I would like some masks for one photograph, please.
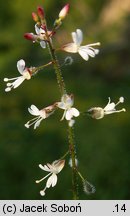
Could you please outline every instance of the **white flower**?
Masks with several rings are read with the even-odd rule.
[[[74,117],[72,116],[76,117],[79,116],[80,113],[79,112],[76,108],[72,107],[74,102],[73,97],[74,96],[70,95],[64,94],[61,99],[61,102],[58,102],[57,105],[59,108],[65,110],[64,112],[61,120],[65,119],[64,118],[69,121]],[[71,126],[71,123],[70,124]]]
[[[28,80],[31,79],[31,69],[25,67],[25,61],[22,59],[18,61],[17,64],[17,68],[19,72],[21,75],[21,76],[13,78],[7,79],[9,78],[4,78],[4,81],[8,83],[6,84],[7,88],[4,90],[7,92],[11,91],[12,88],[14,88],[14,89],[18,87],[24,80]],[[9,81],[14,81],[12,82],[8,82]]]
[[[30,109],[29,107],[28,109],[29,113],[35,116],[36,116],[36,117],[28,121],[25,125],[26,128],[28,128],[32,125],[34,124],[34,129],[36,129],[40,124],[42,120],[47,118],[48,117],[52,114],[53,114],[55,107],[55,105],[52,105],[47,107],[40,110],[34,105],[31,105]]]
[[[36,33],[41,41],[40,40],[40,44],[42,48],[46,48],[45,35],[45,30],[44,29],[40,27],[40,29],[37,25],[36,23],[35,28]]]
[[[116,104],[113,102],[111,102],[110,96],[108,99],[109,99],[108,104],[103,108],[99,107],[95,107],[88,110],[88,114],[89,114],[93,117],[91,118],[99,119],[103,118],[105,114],[106,115],[116,113],[123,112],[121,111],[125,112],[126,111],[125,108],[123,108],[120,110],[116,110],[116,109],[115,107],[119,104],[124,102],[124,97],[120,97],[118,102]]]
[[[63,46],[61,49],[67,52],[72,53],[79,53],[82,58],[87,61],[89,59],[89,55],[91,57],[95,57],[95,55],[99,53],[99,50],[92,47],[92,46],[96,46],[101,44],[99,42],[83,46],[81,46],[81,44],[83,40],[83,34],[81,30],[79,29],[77,29],[76,32],[72,32],[72,35],[73,43],[69,43]]]
[[[46,189],[52,187],[50,186],[54,187],[57,183],[57,175],[63,168],[65,164],[65,160],[57,160],[55,161],[51,164],[47,163],[47,165],[44,165],[44,166],[40,164],[39,163],[39,167],[43,170],[47,172],[49,172],[46,176],[39,180],[36,180],[36,183],[39,183],[45,179],[49,176],[50,176],[47,181],[46,184],[46,185],[44,189],[40,191],[40,193],[43,197],[45,195],[45,191]]]

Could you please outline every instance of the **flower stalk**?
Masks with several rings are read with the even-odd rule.
[[[75,162],[76,154],[74,142],[74,133],[73,128],[68,126],[68,134],[69,144],[69,148],[70,156],[72,160],[72,179],[73,195],[73,199],[76,200],[78,199],[78,190],[77,175],[76,166]],[[57,79],[57,81],[61,95],[62,96],[66,94],[67,93],[64,80],[62,74],[60,66],[56,55],[55,50],[48,34],[47,30],[46,29],[47,42],[48,48],[53,64]],[[47,25],[46,26],[47,28]]]
[[[47,43],[48,49],[53,63],[55,72],[56,73],[57,81],[61,95],[62,96],[64,94],[66,94],[66,91],[64,79],[63,80],[61,69],[56,55],[55,50],[52,43],[52,39],[51,41],[50,38],[48,34],[47,27],[47,23],[46,25],[46,29],[45,33],[46,31]],[[45,22],[46,24],[46,20],[44,20]]]
[[[53,61],[50,61],[50,62],[41,66],[39,66],[37,67],[37,71],[35,72],[38,72],[48,66],[52,65],[53,63]]]
[[[78,184],[77,182],[78,178],[77,173],[77,169],[75,161],[77,160],[75,160],[76,158],[76,152],[74,138],[74,127],[69,127],[68,125],[68,132],[69,146],[70,156],[72,160],[72,185],[73,195],[73,199],[76,200],[78,199]]]

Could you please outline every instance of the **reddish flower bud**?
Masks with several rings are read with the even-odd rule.
[[[37,14],[34,12],[32,12],[32,19],[36,22],[38,22],[39,19]]]
[[[36,39],[34,34],[32,33],[25,33],[24,36],[24,38],[28,40],[35,41],[35,39]]]
[[[65,18],[68,13],[70,6],[69,4],[66,4],[62,9],[59,14],[59,18],[62,20]]]
[[[44,15],[45,15],[43,8],[40,6],[38,6],[37,9],[38,16],[42,19],[44,19]]]
[[[46,25],[44,24],[42,24],[41,27],[46,33],[47,30]]]

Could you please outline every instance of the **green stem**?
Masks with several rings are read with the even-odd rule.
[[[61,93],[61,97],[63,94],[66,94],[66,90],[64,81],[62,75],[59,63],[57,57],[55,53],[55,51],[52,44],[50,40],[48,42],[48,46],[49,50],[52,60],[54,63],[54,67],[57,79],[57,82]]]
[[[69,144],[69,148],[70,156],[72,160],[72,180],[73,194],[73,198],[74,200],[78,199],[78,195],[77,178],[77,173],[75,161],[76,156],[75,152],[74,137],[74,132],[72,127],[68,127],[68,134]],[[58,60],[56,55],[55,50],[53,47],[52,41],[51,41],[49,36],[46,30],[47,41],[48,47],[50,54],[54,67],[55,73],[56,73],[57,81],[60,90],[61,96],[62,96],[67,93],[65,86],[64,80],[63,79],[62,74]]]
[[[72,178],[73,194],[73,199],[76,200],[78,199],[78,188],[77,179],[78,181],[77,176],[77,170],[75,161],[76,159],[76,152],[74,140],[74,129],[73,127],[69,127],[68,125],[68,133],[69,145],[69,149],[72,161]]]

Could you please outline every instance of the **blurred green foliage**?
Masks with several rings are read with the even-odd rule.
[[[77,150],[77,155],[79,162],[79,169],[84,176],[96,187],[96,193],[89,196],[84,194],[82,184],[79,185],[80,199],[130,199],[130,193],[129,189],[130,181],[130,144],[129,146],[130,114],[129,110],[130,104],[130,44],[129,42],[130,30],[129,22],[130,18],[130,14],[126,11],[122,17],[117,15],[117,20],[109,22],[105,21],[106,13],[111,13],[108,6],[111,1],[103,0],[79,0],[81,1],[70,0],[70,12],[63,24],[54,37],[54,43],[56,47],[71,41],[71,32],[76,30],[76,28],[81,28],[84,33],[84,44],[101,41],[100,53],[97,57],[86,62],[77,55],[72,55],[74,62],[71,66],[62,67],[63,74],[68,91],[75,94],[75,105],[79,110],[83,111],[95,106],[106,107],[109,95],[112,100],[116,102],[120,96],[124,96],[125,100],[124,106],[128,112],[107,116],[101,120],[94,120],[83,114],[77,119],[75,127],[75,135]],[[0,78],[1,82],[0,91],[0,154],[1,161],[0,166],[0,199],[40,199],[39,191],[44,187],[45,181],[38,185],[35,184],[35,180],[45,175],[38,167],[39,163],[51,162],[61,157],[68,149],[67,131],[65,122],[59,122],[63,112],[58,112],[45,121],[43,121],[37,130],[27,129],[23,126],[31,117],[26,109],[33,103],[38,107],[41,108],[51,104],[60,98],[54,71],[52,67],[46,69],[29,81],[25,81],[19,88],[8,93],[4,92],[5,84],[2,79],[5,77],[14,77],[18,75],[16,67],[16,62],[22,58],[26,61],[28,66],[36,66],[49,62],[49,56],[47,50],[41,49],[39,45],[23,39],[24,32],[34,32],[34,23],[31,18],[31,12],[36,10],[37,5],[43,5],[50,30],[60,10],[67,1],[61,0],[54,1],[52,0],[31,0],[25,1],[21,0],[1,1],[0,14]],[[65,169],[59,174],[57,186],[52,189],[48,189],[46,194],[45,199],[71,199],[71,170],[68,165],[67,157]],[[58,57],[62,65],[67,54],[58,52]],[[119,10],[122,11],[121,7],[119,4]],[[104,9],[108,7],[108,11]]]

